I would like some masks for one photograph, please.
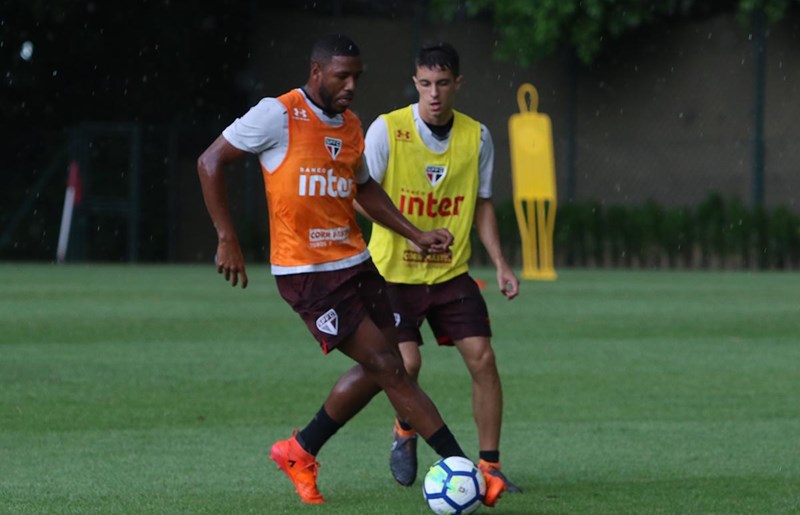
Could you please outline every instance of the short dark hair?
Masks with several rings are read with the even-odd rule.
[[[421,47],[417,54],[415,61],[415,66],[419,67],[447,69],[451,70],[455,76],[459,76],[459,57],[458,53],[453,46],[446,42],[442,41],[429,43]]]
[[[329,61],[335,56],[345,56],[356,57],[360,55],[360,50],[353,40],[343,34],[337,33],[325,35],[316,40],[312,46],[310,58],[311,62],[325,63]]]

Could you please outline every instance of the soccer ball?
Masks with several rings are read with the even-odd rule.
[[[483,475],[473,462],[465,458],[453,456],[436,461],[430,468],[426,474],[423,485],[423,491],[424,497],[432,511],[439,515],[457,515],[473,513],[480,507],[486,492],[486,485]]]

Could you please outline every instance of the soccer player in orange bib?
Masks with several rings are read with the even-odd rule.
[[[499,446],[502,411],[502,389],[491,340],[488,310],[477,284],[469,275],[470,233],[473,224],[495,267],[498,287],[509,300],[517,296],[520,283],[502,255],[494,207],[491,200],[494,150],[490,133],[483,124],[454,109],[455,96],[462,82],[457,51],[445,42],[422,47],[416,56],[413,81],[419,94],[419,102],[378,117],[367,132],[365,156],[372,178],[379,182],[404,215],[419,228],[445,227],[455,235],[451,253],[427,255],[412,241],[375,224],[369,246],[377,267],[389,284],[389,295],[398,320],[399,346],[409,373],[416,378],[421,368],[421,325],[426,319],[440,345],[456,345],[472,377],[473,411],[478,430],[480,469],[500,480],[488,484],[487,497],[495,497],[495,489],[520,492],[500,470]],[[402,486],[413,484],[417,472],[416,441],[419,428],[398,413],[389,465],[393,476]]]
[[[305,85],[278,97],[265,98],[226,128],[198,159],[198,170],[205,203],[218,237],[216,268],[232,286],[247,286],[245,263],[228,204],[223,167],[249,154],[257,154],[263,173],[270,221],[271,267],[279,292],[303,320],[325,354],[337,349],[357,363],[336,382],[319,411],[302,430],[272,445],[270,457],[291,480],[303,502],[313,504],[325,502],[317,487],[317,453],[332,435],[383,389],[397,412],[411,423],[440,456],[465,456],[461,448],[442,419],[435,405],[405,370],[393,331],[394,319],[385,296],[385,282],[376,269],[357,224],[353,202],[355,198],[371,217],[416,244],[424,254],[446,253],[453,241],[450,232],[439,228],[421,232],[404,217],[370,175],[362,158],[364,146],[362,127],[356,115],[349,110],[363,68],[358,46],[344,35],[334,34],[321,37],[312,46],[309,77]]]

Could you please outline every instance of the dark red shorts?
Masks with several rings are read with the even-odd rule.
[[[365,317],[369,317],[381,329],[395,326],[395,320],[386,296],[386,283],[370,259],[368,261],[344,270],[275,276],[278,289],[285,301],[299,314],[326,354],[353,333]]]
[[[466,273],[442,283],[433,285],[413,285],[392,283],[388,283],[388,296],[397,321],[397,330],[400,342],[414,341],[421,345],[423,342],[420,328],[424,320],[427,320],[437,340],[440,345],[453,345],[453,341],[472,336],[491,336],[491,331],[487,306],[475,281]]]

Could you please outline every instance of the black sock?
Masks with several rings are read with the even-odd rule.
[[[438,454],[444,458],[451,456],[467,457],[456,440],[454,436],[446,425],[444,425],[431,435],[426,441],[434,450]]]
[[[499,463],[499,454],[500,456],[499,450],[487,451],[481,450],[479,453],[479,458],[488,462],[495,463]]]
[[[299,444],[310,454],[316,456],[320,449],[343,425],[333,420],[322,407],[303,430],[298,433],[296,437]]]
[[[398,418],[397,420],[398,420],[399,425],[403,430],[408,431],[412,430],[413,428],[411,425],[404,421]]]

